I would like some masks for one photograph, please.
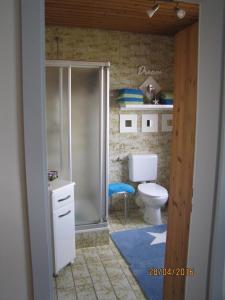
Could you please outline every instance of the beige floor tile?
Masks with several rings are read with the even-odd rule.
[[[104,274],[95,274],[93,277],[93,274],[91,275],[92,281],[94,285],[95,286],[103,284],[108,284],[109,282],[109,280],[107,275],[106,273]]]
[[[77,288],[76,289],[77,295],[77,299],[80,300],[97,300],[96,294],[94,288],[92,287],[85,286],[81,286]]]
[[[73,264],[71,265],[73,266],[85,264],[85,260],[83,255],[81,254],[75,254],[77,255],[75,260]]]
[[[125,275],[123,274],[122,276],[118,274],[118,277],[114,277],[114,275],[112,279],[110,279],[110,280],[112,284],[115,291],[118,290],[131,290],[131,287]]]
[[[113,290],[108,291],[100,290],[98,291],[96,291],[98,300],[117,300],[117,298]]]
[[[132,287],[137,285],[137,283],[129,268],[129,267],[124,264],[122,265],[122,269],[129,283]]]
[[[122,300],[144,300],[146,299],[133,275],[125,261],[112,241],[111,239],[108,245],[77,249],[77,256],[74,264],[62,270],[56,280],[56,284],[58,296],[58,300],[109,300],[121,299]],[[110,227],[110,232],[137,228],[142,228],[148,226],[143,220],[142,214],[138,211],[133,209],[129,211],[129,219],[125,225],[124,222],[123,212],[118,211],[109,216]],[[167,217],[166,212],[162,212],[162,219],[166,222]]]
[[[118,278],[118,279],[120,278],[124,278],[124,274],[122,270],[121,266],[118,262],[117,260],[117,263],[112,264],[111,262],[107,264],[105,264],[105,269],[110,279],[111,280]]]
[[[96,292],[99,291],[103,291],[108,292],[113,291],[113,288],[109,280],[107,279],[103,280],[97,282],[94,282],[94,287]]]
[[[102,262],[104,266],[105,270],[106,268],[107,267],[113,267],[118,266],[119,268],[118,260],[118,258],[116,261],[112,260],[107,260]]]
[[[125,267],[129,268],[129,266],[123,258],[121,257],[122,258],[118,259],[118,261],[122,268]]]
[[[96,253],[97,253],[97,251],[96,247],[90,247],[86,248],[79,249],[82,250],[82,254],[85,255]]]
[[[109,248],[110,249],[100,251],[100,249],[98,253],[100,259],[102,262],[107,261],[117,260],[116,259],[116,258],[112,250]]]
[[[86,277],[80,277],[76,279],[75,280],[75,285],[76,287],[83,286],[92,285],[92,280],[90,276]]]
[[[132,290],[133,290],[135,294],[137,299],[140,300],[146,300],[146,298],[143,293],[138,284],[134,285],[136,286],[132,286]]]
[[[72,272],[71,266],[68,266],[63,269],[63,270],[58,273],[60,274],[56,277],[56,281],[57,289],[62,288],[60,289],[65,289],[69,288],[74,287],[74,282]]]
[[[56,287],[54,287],[53,290],[53,295],[54,299],[53,297],[54,300],[58,300],[58,295],[57,291],[58,291]]]
[[[97,246],[96,249],[99,253],[99,251],[103,251],[110,250],[111,249],[109,244],[107,245],[105,245]]]
[[[71,288],[67,289],[58,289],[58,300],[75,300],[77,299],[76,295],[76,291],[75,288]]]
[[[118,298],[119,299],[125,299],[136,300],[136,297],[128,281],[124,274],[123,280],[121,277],[119,281],[116,277],[116,279],[112,279],[111,282],[115,291],[116,295]]]
[[[75,280],[80,278],[81,277],[89,277],[90,275],[86,264],[80,264],[78,265],[74,265],[72,266],[72,270],[73,276]]]
[[[95,247],[93,250],[93,247],[91,247],[93,251],[90,251],[84,252],[84,257],[87,264],[99,264],[101,262],[97,252],[97,250]]]
[[[105,275],[105,272],[104,267],[101,261],[99,261],[101,262],[97,264],[93,263],[88,264],[87,267],[90,274],[94,276],[95,275],[101,274]]]
[[[127,300],[139,300],[141,299],[137,299],[137,298],[133,291],[128,289],[117,289],[116,292],[117,299],[122,300],[126,299]]]

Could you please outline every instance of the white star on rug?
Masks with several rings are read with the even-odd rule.
[[[160,233],[146,232],[150,235],[154,236],[154,240],[149,244],[151,245],[159,244],[161,243],[165,243],[166,241],[166,239],[167,231],[163,231],[165,232]]]

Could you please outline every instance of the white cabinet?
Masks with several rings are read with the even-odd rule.
[[[74,188],[74,183],[70,183],[65,181],[58,180],[50,185],[50,196],[52,207],[52,219],[53,241],[54,263],[54,274],[58,274],[59,271],[69,263],[73,263],[76,255],[75,250],[75,221]]]

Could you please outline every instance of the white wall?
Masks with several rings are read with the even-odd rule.
[[[1,0],[0,9],[0,35],[1,39],[0,46],[0,136],[1,140],[0,147],[0,167],[1,171],[0,180],[0,250],[0,300],[10,300],[14,299],[21,300],[32,300],[32,292],[30,256],[29,250],[28,231],[26,207],[26,192],[24,162],[22,110],[21,77],[20,38],[20,34],[19,30],[20,24],[20,9],[18,0]]]
[[[224,10],[224,1],[222,0],[213,1],[209,0],[203,0],[200,13],[200,31],[199,40],[200,44],[199,53],[199,71],[198,94],[197,117],[196,140],[195,165],[193,191],[193,203],[190,227],[188,259],[187,266],[195,268],[196,274],[194,277],[187,278],[186,285],[186,300],[192,299],[207,300],[208,274],[208,263],[210,251],[210,241],[213,210],[215,199],[216,168],[217,160],[220,107],[221,95],[221,79],[224,36],[223,30]]]

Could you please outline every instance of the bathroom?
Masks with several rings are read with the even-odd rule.
[[[157,106],[158,102],[149,106],[149,100],[145,98],[148,103],[146,107],[141,106],[134,108],[120,106],[118,99],[118,93],[123,89],[139,89],[149,78],[160,87],[160,91],[173,92],[174,86],[175,35],[138,33],[125,31],[53,25],[46,23],[46,83],[47,97],[46,104],[49,171],[58,171],[53,175],[60,177],[52,181],[50,185],[61,179],[70,178],[74,181],[75,222],[76,228],[75,236],[76,252],[75,262],[59,271],[54,282],[57,299],[116,299],[148,299],[149,293],[155,293],[154,289],[146,292],[144,287],[139,282],[144,280],[134,276],[127,264],[121,249],[111,240],[110,235],[115,232],[148,228],[152,225],[159,224],[144,219],[143,210],[138,205],[138,184],[149,179],[135,181],[131,180],[129,164],[131,160],[131,155],[142,154],[156,155],[157,176],[152,180],[166,189],[169,195],[172,140],[172,117],[173,111],[171,105]],[[100,214],[93,217],[93,209],[86,207],[81,208],[78,194],[81,185],[84,192],[89,183],[95,191],[99,185],[104,185],[102,193],[107,197],[91,199]],[[115,183],[127,183],[134,188],[136,192],[129,195],[129,207],[124,207],[127,194],[116,193],[108,198],[108,184]],[[100,83],[108,93],[103,92],[103,101],[108,101],[108,107],[104,107],[103,123],[108,129],[102,132],[95,121],[103,116],[98,114],[100,110],[98,100],[99,91],[94,90],[99,83],[98,68],[101,68]],[[75,105],[68,104],[67,100],[69,93],[73,102],[76,96],[85,97],[86,103],[77,110]],[[161,205],[162,219],[162,226],[167,223],[167,203]],[[59,95],[60,86],[71,89],[61,93],[65,99],[60,109]],[[134,128],[122,126],[122,117],[125,121],[136,120]],[[143,117],[147,118],[153,126],[153,130],[145,130]],[[96,179],[95,172],[103,173],[103,183]],[[84,142],[82,137],[86,137],[91,141],[83,148],[79,148]],[[54,168],[54,159],[58,160],[61,170]],[[83,160],[90,162],[84,171],[82,164]],[[86,89],[81,96],[78,91],[81,85]],[[52,101],[56,97],[57,103],[48,101],[49,89]],[[57,135],[57,141],[53,140],[52,132]],[[66,123],[69,111],[72,118]],[[103,285],[98,282],[107,277]],[[164,226],[161,231],[155,231],[162,234],[165,230]],[[54,119],[54,114],[61,116]],[[79,133],[75,133],[80,125]],[[64,120],[62,126],[59,120]],[[58,135],[59,131],[65,134]],[[95,67],[93,62],[98,62]],[[155,97],[159,100],[159,94]]]

